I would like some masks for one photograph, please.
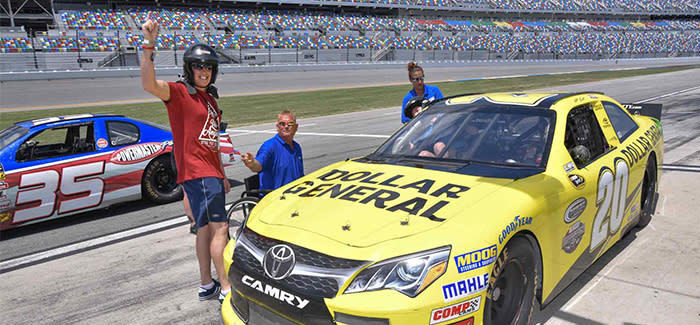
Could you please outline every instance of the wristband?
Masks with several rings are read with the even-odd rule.
[[[155,50],[155,46],[153,45],[149,45],[143,44],[142,47],[143,50]]]

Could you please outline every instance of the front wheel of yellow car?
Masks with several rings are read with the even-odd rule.
[[[517,236],[510,240],[501,253],[491,273],[485,306],[484,324],[529,324],[535,303],[538,277],[534,251],[529,240],[521,236]]]

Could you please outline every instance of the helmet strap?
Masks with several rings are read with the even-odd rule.
[[[188,94],[192,95],[196,94],[196,88],[188,82],[188,81],[185,77],[181,76],[180,77],[178,81],[177,79],[177,83],[181,83],[185,85],[188,91]],[[217,99],[219,98],[218,91],[217,87],[212,84],[210,84],[205,91]]]
[[[187,89],[189,94],[192,95],[196,94],[196,90],[195,87],[188,82],[187,78],[180,76],[179,80],[177,80],[177,83],[181,83],[185,85]]]

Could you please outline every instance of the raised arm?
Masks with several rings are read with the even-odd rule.
[[[170,90],[167,82],[162,80],[156,80],[153,58],[155,47],[155,41],[158,35],[159,29],[158,23],[151,19],[150,14],[146,21],[142,26],[142,30],[144,37],[144,42],[142,46],[142,58],[140,70],[141,70],[141,80],[143,89],[164,101],[168,101],[170,98]]]

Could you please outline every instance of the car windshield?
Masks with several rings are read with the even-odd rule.
[[[0,149],[4,148],[17,139],[27,133],[29,129],[16,125],[14,125],[0,131]]]
[[[513,167],[544,168],[549,149],[555,116],[552,110],[511,105],[498,105],[483,101],[471,104],[451,105],[439,103],[421,113],[403,128],[395,134],[367,159],[383,160],[390,162],[420,161],[424,164],[452,164],[456,165],[477,164],[486,164],[498,167],[502,166],[508,168]]]

